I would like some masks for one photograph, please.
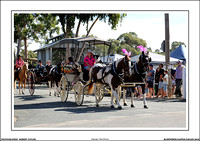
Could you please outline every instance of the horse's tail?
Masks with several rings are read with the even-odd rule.
[[[88,94],[92,94],[94,87],[93,86],[93,82],[92,84],[90,79],[88,89]]]

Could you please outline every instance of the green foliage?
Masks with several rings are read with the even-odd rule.
[[[34,52],[30,50],[28,52],[28,58],[37,58],[37,53]],[[20,55],[23,57],[21,58],[25,58],[25,54],[24,56],[25,52],[25,50],[21,50]]]
[[[186,46],[184,42],[182,42],[174,41],[173,43],[172,41],[170,52],[173,51],[181,45],[181,44]]]
[[[122,48],[126,49],[126,50],[131,52],[132,56],[137,55],[141,53],[137,47],[137,46],[141,45],[145,47],[147,46],[147,45],[146,41],[138,37],[138,35],[134,32],[130,32],[128,33],[124,33],[119,36],[116,41],[114,39],[110,40],[115,43],[112,43],[112,46],[114,46],[116,51],[114,52],[120,54],[124,55],[122,54],[124,53],[120,50],[124,49]],[[151,48],[148,48],[148,51],[151,51]]]

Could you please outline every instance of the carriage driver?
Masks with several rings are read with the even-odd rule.
[[[36,67],[36,75],[39,77],[43,77],[43,72],[45,67],[42,65],[42,61],[40,60],[39,59],[38,65]]]
[[[84,59],[84,69],[88,70],[88,72],[93,65],[94,65],[95,61],[94,56],[93,58],[93,54],[91,50],[88,50],[87,53],[87,55]]]

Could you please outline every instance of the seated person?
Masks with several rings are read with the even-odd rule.
[[[92,66],[94,65],[95,61],[94,56],[93,58],[93,54],[91,50],[88,50],[87,53],[87,55],[84,59],[84,69],[89,71]]]
[[[38,65],[36,67],[36,75],[39,77],[43,77],[43,72],[45,67],[42,65],[42,61],[40,60],[39,59]]]
[[[16,79],[17,78],[19,73],[19,72],[24,64],[24,60],[23,62],[22,57],[21,55],[18,55],[18,59],[16,60],[15,67],[15,71],[16,69],[15,74]]]
[[[49,60],[48,59],[47,64],[45,68],[47,72],[50,72],[51,67],[52,69],[51,61]]]
[[[20,68],[23,66],[24,62],[22,59],[22,56],[20,55],[18,55],[18,59],[16,60],[15,67],[16,70],[22,69]]]

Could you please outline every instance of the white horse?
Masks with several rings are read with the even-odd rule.
[[[86,85],[86,86],[90,86],[88,88],[88,93],[91,94],[94,88],[95,99],[96,101],[96,107],[99,107],[97,98],[97,94],[96,92],[97,88],[96,83],[98,83],[102,85],[99,87],[103,87],[104,84],[109,85],[112,91],[111,100],[111,108],[114,108],[113,98],[115,98],[112,96],[115,96],[118,107],[118,109],[122,109],[118,99],[117,89],[120,84],[123,83],[123,79],[118,75],[122,74],[131,75],[132,71],[131,70],[131,58],[126,55],[126,56],[122,58],[115,61],[114,62],[111,66],[107,66],[105,67],[101,64],[97,64],[93,66],[90,70],[89,75],[89,80]]]

